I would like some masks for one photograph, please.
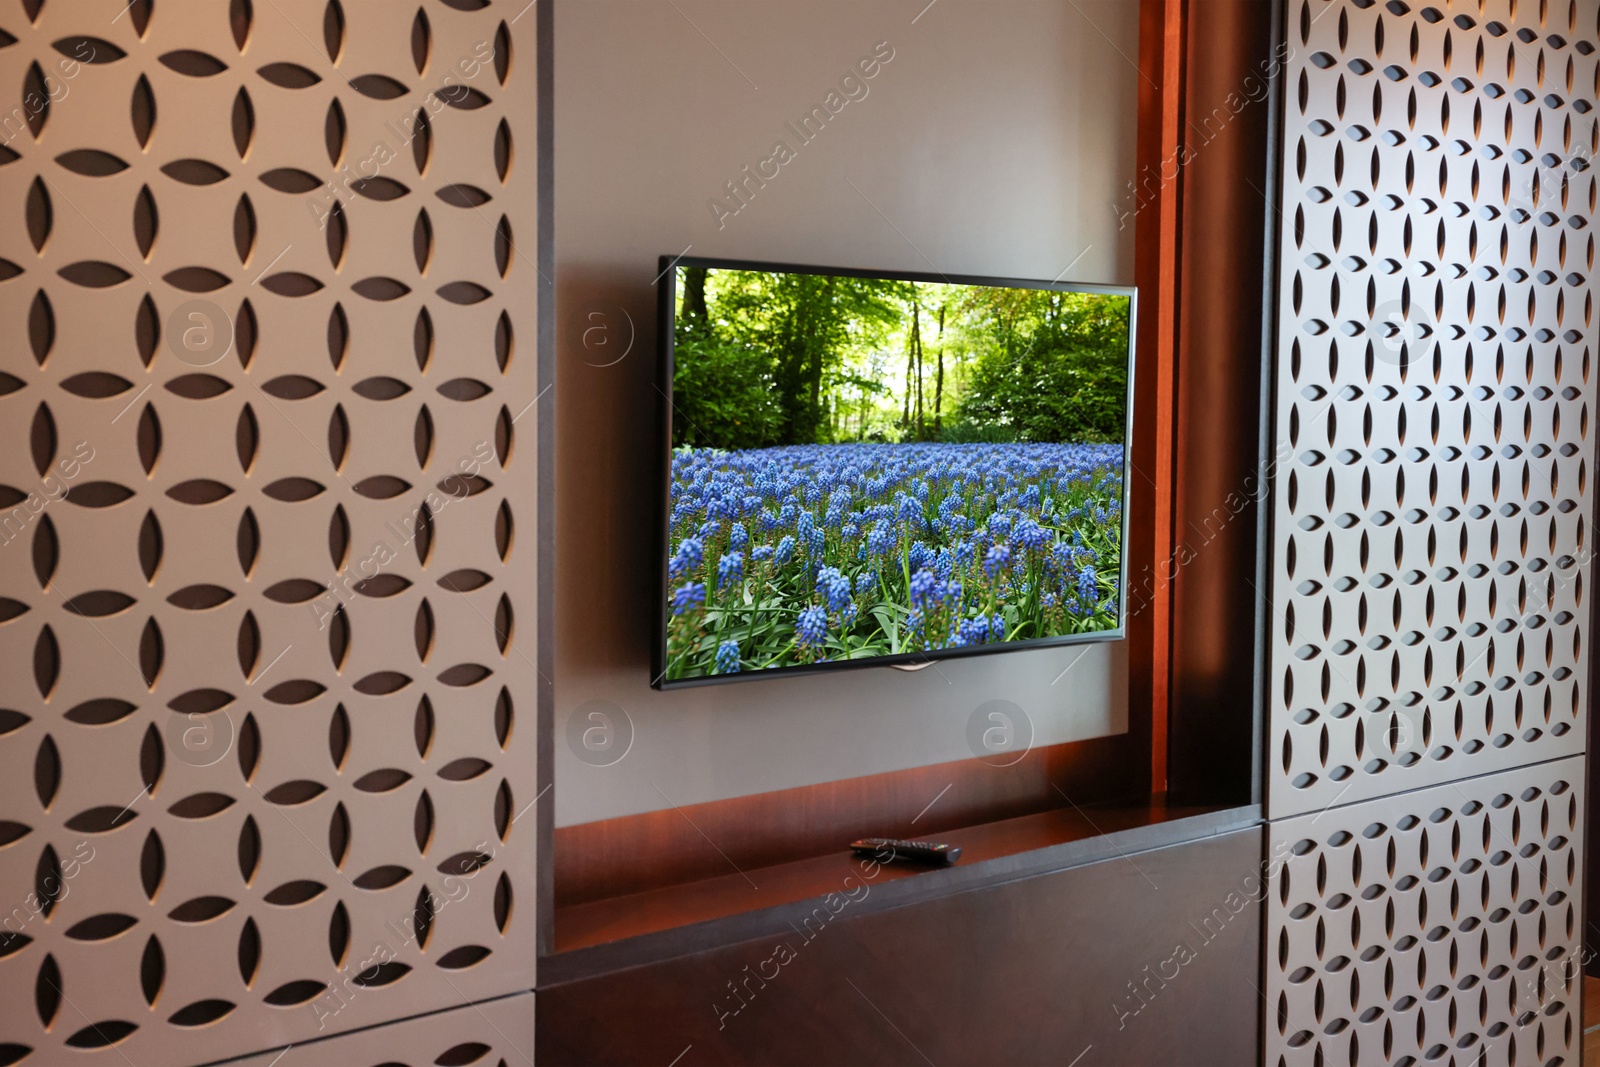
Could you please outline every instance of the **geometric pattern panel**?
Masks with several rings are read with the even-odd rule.
[[[0,697],[0,1062],[202,1063],[533,987],[535,743],[531,630],[534,411],[534,22],[525,0],[0,0]]]
[[[329,1063],[355,1067],[532,1067],[534,1060],[534,994],[526,993],[319,1041],[234,1061],[236,1067],[320,1067]]]
[[[1268,811],[1277,818],[1581,751],[1587,678],[1596,355],[1593,288],[1600,10],[1592,0],[1428,4],[1350,0],[1289,0],[1283,152],[1273,534]]]
[[[1268,867],[1266,1062],[1275,1066],[1442,1063],[1496,1065],[1577,1063],[1579,1034],[1584,759],[1575,757],[1271,823]]]

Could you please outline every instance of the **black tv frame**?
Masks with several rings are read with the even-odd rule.
[[[1130,481],[1134,411],[1137,329],[1137,287],[1086,283],[789,264],[710,257],[663,255],[658,260],[657,342],[661,425],[661,484],[656,525],[654,629],[652,635],[651,687],[660,690],[879,667],[918,671],[940,660],[1121,640],[1127,636],[1127,548],[1131,507]],[[1118,584],[1118,624],[1114,629],[1009,642],[746,671],[666,680],[671,518],[674,355],[677,268],[686,266],[771,273],[789,273],[1125,296],[1129,299],[1127,391],[1123,440],[1123,502]]]

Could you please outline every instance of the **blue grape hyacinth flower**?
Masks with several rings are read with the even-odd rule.
[[[807,536],[807,549],[811,555],[820,559],[824,554],[826,546],[826,533],[821,527],[812,527]]]
[[[687,537],[680,543],[669,565],[669,574],[671,579],[678,580],[697,570],[703,561],[703,550],[702,543],[697,537]]]
[[[673,607],[673,614],[677,616],[704,604],[706,595],[705,585],[701,583],[688,583],[674,590]]]
[[[1098,606],[1099,600],[1098,580],[1093,567],[1085,566],[1080,571],[1077,577],[1077,586],[1078,598],[1092,611]]]
[[[1051,543],[1051,534],[1030,517],[1018,523],[1013,532],[1014,540],[1026,550],[1039,551],[1044,549]]]
[[[926,615],[922,607],[912,607],[906,614],[905,622],[907,635],[914,642],[920,642],[926,638]]]
[[[825,601],[828,611],[838,613],[849,603],[851,593],[852,583],[839,569],[832,567],[824,567],[819,570],[816,583],[816,591]]]
[[[955,564],[963,567],[969,565],[976,557],[976,548],[971,540],[960,540],[955,547]]]
[[[819,647],[826,641],[828,620],[826,612],[820,606],[811,606],[804,609],[799,613],[796,624],[797,642],[801,648]]]
[[[719,589],[742,583],[744,574],[744,556],[742,552],[736,551],[730,551],[721,556],[718,566],[717,585]]]
[[[886,555],[892,550],[894,542],[888,522],[884,520],[879,520],[869,533],[867,544],[867,550],[871,555],[882,556]]]
[[[740,662],[739,643],[734,640],[726,640],[718,646],[714,667],[715,673],[724,674],[736,673],[740,671]]]

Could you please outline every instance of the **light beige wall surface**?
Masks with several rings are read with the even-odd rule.
[[[884,668],[661,692],[649,688],[655,508],[661,489],[654,281],[659,255],[682,253],[810,264],[1132,284],[1132,223],[1119,225],[1135,163],[1137,5],[1124,0],[784,2],[561,0],[555,20],[559,467],[556,716],[558,825],[970,757],[967,719],[986,700],[1014,701],[1031,717],[1039,745],[1125,730],[1125,646],[1106,643],[946,662],[913,674]],[[598,768],[577,758],[565,737],[570,717],[597,709],[632,727],[631,747],[618,762]],[[881,42],[893,55],[809,144],[788,130]],[[719,214],[706,206],[783,139],[796,154],[736,215]]]

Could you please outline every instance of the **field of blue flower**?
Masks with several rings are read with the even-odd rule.
[[[790,446],[738,451],[680,448],[672,456],[666,679],[675,679],[1110,630],[1118,625],[1123,449],[1116,444],[860,444]]]

